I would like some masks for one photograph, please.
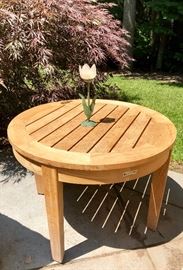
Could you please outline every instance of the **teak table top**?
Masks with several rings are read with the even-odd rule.
[[[12,120],[8,128],[8,135],[10,142],[15,150],[22,155],[30,159],[42,164],[69,169],[86,170],[92,170],[96,171],[116,169],[133,166],[140,164],[144,161],[150,161],[158,156],[171,149],[176,137],[176,130],[172,122],[160,113],[138,105],[129,103],[109,100],[97,100],[92,120],[97,122],[96,127],[82,127],[80,124],[85,118],[80,100],[73,100],[69,101],[49,103],[32,108],[20,114]]]

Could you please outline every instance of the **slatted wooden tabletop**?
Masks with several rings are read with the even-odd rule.
[[[17,116],[10,124],[8,130],[9,139],[14,148],[21,154],[44,164],[52,164],[68,168],[75,166],[74,168],[89,168],[98,169],[110,166],[117,169],[121,164],[134,163],[138,163],[145,159],[149,159],[172,147],[176,136],[176,131],[174,125],[164,116],[159,113],[144,107],[137,105],[123,102],[115,101],[97,100],[92,120],[97,122],[96,127],[84,127],[79,124],[85,119],[80,99],[71,101],[50,103],[38,106],[30,109]]]

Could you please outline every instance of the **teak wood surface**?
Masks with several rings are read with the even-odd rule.
[[[35,173],[38,193],[44,193],[47,212],[52,254],[54,260],[61,262],[64,255],[64,236],[63,213],[63,182],[79,184],[102,184],[117,183],[132,180],[146,175],[152,173],[152,180],[147,225],[151,229],[155,230],[157,226],[165,187],[169,162],[172,149],[176,136],[176,130],[172,122],[160,113],[138,105],[129,103],[109,100],[97,100],[94,112],[91,119],[97,123],[95,127],[84,127],[80,125],[85,118],[80,100],[72,100],[68,101],[49,103],[32,108],[20,114],[11,121],[8,128],[8,136],[13,149],[14,154],[18,161],[24,166]]]

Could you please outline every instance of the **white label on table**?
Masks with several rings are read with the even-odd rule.
[[[125,177],[130,176],[132,175],[135,175],[137,172],[137,170],[133,170],[131,171],[127,171],[122,174],[124,178]]]

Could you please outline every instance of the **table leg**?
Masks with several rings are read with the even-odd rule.
[[[37,193],[41,195],[44,195],[44,183],[42,177],[39,175],[35,175],[35,179],[36,183]]]
[[[165,163],[156,171],[152,174],[152,178],[150,195],[149,206],[147,222],[147,227],[153,230],[156,230],[159,218],[161,208],[164,194],[165,189],[167,180],[167,176],[170,159],[170,154],[169,157]]]
[[[48,225],[50,237],[51,249],[53,259],[58,262],[62,262],[64,255],[64,227],[63,206],[63,183],[58,181],[58,177],[57,170],[53,168],[45,166],[42,166],[42,170],[44,181],[45,201],[48,221]]]

